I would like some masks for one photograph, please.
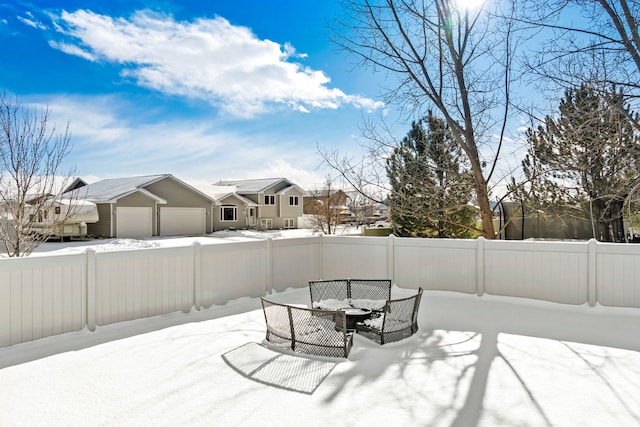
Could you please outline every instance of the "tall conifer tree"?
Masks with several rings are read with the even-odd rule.
[[[427,117],[413,123],[410,132],[393,151],[387,162],[386,170],[391,186],[390,204],[392,223],[396,234],[400,236],[448,238],[446,237],[465,238],[474,236],[471,230],[477,217],[469,203],[473,190],[473,179],[465,162],[465,158],[459,146],[453,143],[450,131],[443,120],[434,116],[430,111]]]
[[[622,215],[622,207],[630,189],[639,178],[638,163],[640,153],[637,135],[629,118],[635,115],[624,106],[623,94],[614,90],[615,96],[601,97],[595,89],[584,84],[578,88],[567,90],[559,106],[558,118],[547,116],[544,123],[536,129],[528,129],[527,136],[530,147],[523,164],[525,173],[532,183],[532,193],[544,208],[562,211],[563,215],[574,214],[592,221],[595,238],[602,241],[624,241],[624,231]]]

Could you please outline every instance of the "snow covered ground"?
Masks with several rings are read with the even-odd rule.
[[[0,426],[330,426],[625,426],[640,425],[640,339],[637,332],[640,310],[564,305],[521,299],[430,291],[423,294],[418,333],[407,340],[380,346],[358,335],[348,360],[306,357],[280,353],[264,345],[265,327],[259,299],[245,298],[191,313],[179,313],[100,327],[94,332],[81,331],[0,349]],[[269,296],[275,301],[309,304],[308,289],[292,289]],[[409,295],[416,291],[393,287],[393,296]]]
[[[185,237],[155,237],[141,240],[124,238],[76,240],[69,242],[50,241],[43,244],[34,251],[30,256],[37,256],[45,254],[66,254],[81,253],[90,247],[97,251],[116,251],[120,250],[189,245],[197,241],[204,244],[222,243],[232,241],[247,241],[271,238],[275,239],[286,238],[307,237],[320,234],[309,229],[288,229],[284,230],[258,231],[250,230],[218,231],[205,236]],[[358,227],[342,227],[337,230],[336,235],[356,235],[362,233]]]
[[[358,335],[348,360],[306,357],[274,351],[264,342],[265,326],[259,299],[245,298],[191,313],[178,313],[127,322],[47,338],[0,349],[0,426],[255,426],[322,426],[338,424],[348,426],[640,426],[640,336],[637,332],[640,310],[566,305],[523,299],[426,291],[421,304],[418,333],[405,341],[380,346]],[[137,240],[117,239],[44,244],[34,255],[81,252],[92,246],[97,251],[190,244],[194,241],[219,242],[255,239],[310,236],[309,229],[258,233],[246,231],[220,232],[204,237]],[[275,301],[309,305],[306,287],[269,295]],[[394,298],[413,294],[415,290],[393,288]]]

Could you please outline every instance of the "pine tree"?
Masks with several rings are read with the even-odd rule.
[[[545,209],[558,211],[565,215],[573,215],[592,220],[595,238],[602,241],[624,241],[624,230],[622,218],[622,208],[629,190],[639,175],[637,167],[640,153],[637,135],[629,118],[634,116],[624,104],[623,94],[613,90],[614,95],[603,99],[593,87],[583,86],[566,91],[564,99],[560,101],[558,118],[547,116],[543,125],[527,131],[527,136],[530,147],[523,164],[524,173],[532,183],[532,193]]]
[[[473,189],[473,179],[464,162],[464,157],[459,147],[453,143],[451,135],[443,120],[435,117],[430,111],[427,117],[412,123],[411,129],[407,135],[393,151],[387,162],[386,170],[391,186],[391,193],[389,199],[393,227],[395,235],[417,237],[462,238],[474,237],[470,229],[477,218],[472,207],[469,203]]]

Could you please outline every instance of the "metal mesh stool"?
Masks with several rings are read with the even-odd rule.
[[[340,300],[353,299],[391,300],[391,280],[383,279],[336,279],[334,280],[317,280],[309,281],[309,285],[312,303],[330,299]]]
[[[344,311],[334,311],[296,307],[290,305],[277,303],[261,298],[267,328],[266,335],[266,340],[277,347],[314,355],[334,357],[347,357],[352,346],[353,333],[348,331],[346,325],[346,316]]]
[[[387,301],[387,302],[382,312],[377,319],[372,319],[366,323],[356,323],[356,332],[381,344],[402,340],[416,333],[418,329],[417,317],[423,291],[420,287],[418,293],[411,297]]]

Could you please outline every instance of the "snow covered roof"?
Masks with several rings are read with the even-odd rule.
[[[283,182],[285,182],[290,185],[295,185],[286,178],[267,178],[265,179],[253,179],[245,180],[221,181],[215,184],[219,186],[235,186],[235,191],[239,193],[260,193],[277,184]]]
[[[302,193],[304,193],[304,189],[303,191],[301,188],[294,184],[291,185],[286,187],[279,191],[277,194],[285,194],[289,192],[289,191],[293,189],[297,189]]]
[[[146,186],[172,175],[164,174],[162,175],[153,175],[99,180],[96,182],[79,188],[72,191],[77,192],[78,197],[94,202],[101,203],[112,202],[117,200],[130,194],[141,190]],[[162,199],[145,191],[148,196],[162,201]]]
[[[341,192],[347,195],[347,193],[340,189],[329,189],[323,188],[325,189],[309,190],[305,190],[304,193],[304,197],[325,197],[328,195],[333,195],[337,194]]]
[[[260,206],[259,204],[241,195],[234,192],[233,192],[222,195],[219,195],[216,199],[216,200],[218,204],[222,204],[224,200],[230,197],[234,197],[242,202],[244,205],[249,206],[256,206],[254,207]]]

